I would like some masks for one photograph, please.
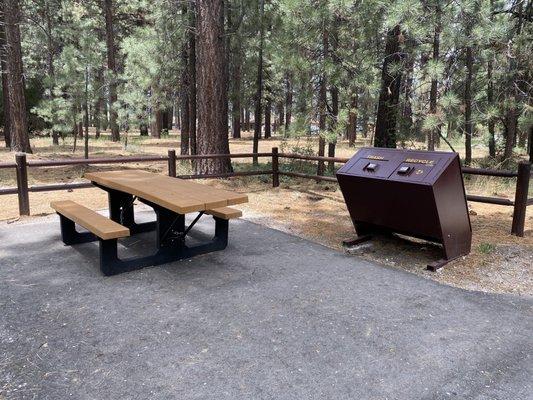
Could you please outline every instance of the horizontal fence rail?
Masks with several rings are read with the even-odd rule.
[[[485,203],[490,204],[509,206],[513,206],[514,204],[515,203],[511,200],[506,198],[488,197],[476,195],[471,195],[467,194],[466,197],[468,201]]]
[[[464,174],[477,175],[497,177],[503,177],[514,178],[518,176],[518,173],[513,171],[497,170],[479,168],[463,167],[462,168],[463,175]]]
[[[59,166],[82,165],[112,164],[129,163],[149,162],[166,161],[169,156],[143,156],[141,157],[122,157],[104,158],[82,159],[51,160],[35,161],[31,160],[27,162],[27,167],[50,167]]]
[[[17,177],[17,187],[0,189],[0,195],[10,195],[17,194],[19,203],[19,215],[30,215],[29,198],[29,192],[40,192],[70,190],[94,187],[90,182],[83,182],[28,186],[28,168],[69,166],[76,165],[120,164],[150,162],[167,162],[169,176],[187,179],[229,178],[230,177],[272,175],[273,188],[279,186],[279,177],[283,176],[329,182],[337,182],[335,176],[324,176],[324,163],[328,163],[331,169],[335,163],[346,163],[350,158],[307,155],[291,153],[280,153],[277,148],[272,148],[272,152],[194,155],[176,155],[175,150],[168,150],[167,156],[144,156],[54,160],[26,160],[26,154],[16,154],[14,163],[10,162],[0,163],[0,169],[15,169]],[[462,167],[463,174],[486,176],[517,179],[514,200],[498,197],[491,197],[467,194],[468,201],[514,207],[511,233],[520,236],[524,235],[525,221],[527,206],[533,205],[533,198],[528,198],[529,183],[531,176],[531,163],[520,162],[517,171],[499,170],[466,167]],[[271,169],[250,171],[240,171],[216,174],[191,174],[176,176],[176,165],[178,161],[188,161],[204,159],[241,158],[258,158],[260,157],[271,158]],[[280,170],[280,159],[311,161],[317,161],[319,165],[317,175]]]

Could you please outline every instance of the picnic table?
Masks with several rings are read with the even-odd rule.
[[[194,182],[140,170],[121,170],[103,172],[87,173],[83,176],[97,187],[108,192],[109,212],[109,219],[73,201],[59,201],[50,203],[60,217],[62,238],[65,244],[69,245],[97,240],[100,242],[100,268],[104,274],[109,275],[174,261],[210,252],[224,249],[227,245],[229,220],[242,216],[241,212],[228,206],[248,202],[247,195],[233,192]],[[117,252],[117,240],[132,235],[155,230],[156,236],[156,252],[146,256],[130,259],[119,259]],[[204,214],[210,214],[215,219],[215,235],[211,240],[192,246],[187,245],[187,235]],[[144,223],[135,222],[134,205],[136,200],[148,205],[155,211],[156,217],[155,221]],[[187,227],[185,217],[189,213],[198,213],[193,221]],[[89,232],[76,232],[75,223],[85,228]]]

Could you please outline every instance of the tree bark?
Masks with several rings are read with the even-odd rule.
[[[259,0],[259,38],[258,61],[257,70],[256,87],[255,102],[254,123],[253,154],[258,153],[259,139],[261,138],[262,116],[262,104],[263,82],[263,58],[264,36],[264,0]],[[255,155],[253,158],[253,164],[258,166],[258,159]]]
[[[151,136],[155,138],[160,138],[161,136],[161,132],[163,128],[163,111],[157,108],[158,107],[156,104],[155,110],[153,114],[153,119],[151,125]]]
[[[493,78],[494,56],[491,50],[488,55],[487,70],[487,101],[488,107],[492,107],[494,104],[494,85]],[[489,143],[488,142],[489,150],[489,156],[494,159],[496,156],[495,124],[495,119],[490,115],[488,121]],[[490,7],[491,13],[489,17],[492,23],[494,19],[493,11],[494,13],[494,0],[490,0]]]
[[[21,21],[21,12],[18,0],[4,0],[3,4],[6,45],[6,61],[5,65],[7,73],[7,81],[10,117],[10,128],[11,149],[17,151],[29,153],[32,152],[29,139],[28,124],[24,86],[23,64],[21,46],[21,39],[19,25]]]
[[[85,67],[85,83],[84,114],[84,156],[87,160],[89,157],[89,112],[89,69],[87,65]]]
[[[231,46],[230,48],[232,57],[231,64],[231,77],[230,81],[231,93],[231,100],[232,136],[235,140],[241,138],[241,108],[242,88],[241,84],[242,64],[244,55],[242,53],[242,39],[239,27],[233,25],[231,14],[228,14],[228,24],[233,32],[234,30],[234,35],[229,38]]]
[[[490,54],[487,66],[487,103],[490,108],[494,103],[493,76],[493,58]],[[493,116],[489,116],[488,122],[489,142],[489,155],[492,159],[496,157],[496,152],[495,129],[495,120]]]
[[[114,29],[114,20],[112,0],[103,0],[103,4],[105,19],[106,36],[107,56],[107,64],[109,76],[109,122],[111,129],[111,135],[112,141],[120,141],[119,128],[117,122],[117,113],[115,109],[117,98],[117,85],[116,81],[117,77],[116,56]]]
[[[177,106],[176,106],[174,110],[175,110],[175,126],[181,133],[181,108]],[[181,98],[180,99],[181,101]]]
[[[391,64],[400,64],[404,57],[400,50],[400,39],[401,33],[400,26],[398,25],[388,32],[386,40],[385,55],[382,69],[381,88],[378,105],[374,142],[374,146],[396,148],[396,128],[397,122],[399,97],[401,80],[402,76],[401,72],[394,72],[389,71]]]
[[[103,108],[103,104],[105,100],[103,96],[102,91],[104,81],[103,76],[103,69],[100,67],[98,67],[96,73],[95,86],[96,84],[96,100],[94,104],[93,110],[93,123],[95,127],[95,138],[99,138],[101,133],[102,125],[102,120],[101,122]]]
[[[250,109],[247,107],[245,110],[245,131],[250,131],[251,126],[251,122],[250,120],[251,116],[250,113]]]
[[[272,106],[270,97],[267,97],[265,107],[265,122],[264,135],[265,139],[271,138],[271,110]]]
[[[332,106],[331,115],[330,131],[335,132],[337,125],[339,110],[339,96],[338,87],[334,84],[330,90],[331,94],[331,102]],[[328,157],[335,157],[336,143],[336,139],[330,139],[328,146]],[[330,161],[328,163],[328,169],[332,174],[334,171],[334,162]]]
[[[357,138],[357,125],[358,109],[357,111],[358,103],[358,92],[356,91],[351,94],[350,103],[350,107],[348,116],[347,133],[347,138],[349,143],[349,147],[355,147],[355,142]]]
[[[433,50],[432,59],[435,64],[439,61],[440,44],[441,22],[441,16],[442,12],[439,0],[437,0],[435,8],[435,22],[433,42]],[[434,76],[431,81],[429,112],[430,115],[436,115],[437,111],[438,82],[438,80]],[[427,150],[431,151],[435,151],[435,144],[437,143],[439,128],[437,127],[433,127],[428,131],[427,142]]]
[[[292,116],[293,91],[292,84],[292,74],[286,74],[285,79],[285,128],[286,134],[290,128]]]
[[[513,146],[514,148],[518,127],[518,113],[515,107],[511,105],[512,106],[507,107],[505,116],[504,117],[504,130],[505,144],[503,156],[503,161],[507,164],[512,157],[513,153]]]
[[[224,39],[224,9],[223,0],[197,0],[196,38],[197,54],[196,68],[198,91],[197,95],[198,107],[198,126],[197,137],[199,154],[229,154],[228,129],[227,122],[228,118],[227,69],[225,64],[227,60]],[[210,174],[219,173],[227,173],[232,171],[230,159],[225,157],[220,159],[203,159],[199,160],[196,167],[198,173]]]
[[[102,130],[106,131],[109,127],[109,123],[108,112],[109,108],[108,107],[108,103],[107,99],[103,98],[102,103],[102,107],[101,126]]]
[[[190,32],[186,31],[181,50],[181,60],[182,64],[181,81],[180,93],[181,111],[180,148],[180,154],[185,155],[189,154],[190,136],[190,106],[189,102],[190,86],[189,51],[189,38]],[[192,10],[187,10],[187,3],[182,3],[182,14],[185,21],[188,17],[188,12],[192,12]]]
[[[327,79],[325,67],[326,60],[328,56],[329,46],[329,34],[325,19],[322,22],[322,58],[323,56],[322,64],[322,68],[320,80],[318,105],[319,117],[319,131],[318,156],[323,157],[325,154],[325,145],[326,141],[324,135],[327,128]],[[318,161],[317,174],[320,176],[324,174],[324,161]]]
[[[162,131],[170,131],[171,129],[171,120],[172,122],[171,115],[172,115],[171,110],[167,109],[163,109],[165,110],[162,110]]]
[[[472,97],[471,88],[473,76],[473,50],[471,46],[466,47],[466,73],[464,94],[465,110],[465,165],[471,164],[472,160],[472,136],[473,132],[472,115]]]
[[[339,94],[338,87],[334,84],[330,90],[331,94],[331,101],[332,105],[331,118],[330,130],[334,132],[336,131],[339,111]],[[336,143],[336,138],[329,141],[328,146],[328,157],[335,157]],[[335,163],[329,160],[328,165],[328,170],[333,174]]]
[[[77,122],[76,129],[77,127],[77,134],[78,138],[82,139],[84,138],[83,121],[83,116],[81,120]]]
[[[413,130],[413,117],[412,98],[414,78],[414,71],[415,57],[411,55],[407,57],[406,62],[404,79],[402,80],[400,96],[403,96],[400,125],[399,126],[399,131],[405,134],[410,135],[419,133],[415,130]]]
[[[5,144],[6,148],[11,148],[10,131],[11,130],[10,123],[10,115],[11,115],[9,99],[9,90],[7,76],[6,56],[5,27],[3,17],[3,9],[4,5],[3,2],[1,3],[2,18],[0,18],[0,62],[2,82],[3,117],[3,132]]]
[[[336,133],[339,111],[339,88],[335,82],[330,86],[331,104],[331,110],[329,130],[336,134],[331,138],[329,139],[328,146],[328,157],[335,157],[336,144],[337,140]],[[339,68],[339,63],[337,53],[339,39],[338,34],[339,26],[340,22],[338,18],[335,18],[333,26],[331,38],[332,56],[333,61],[336,67]],[[329,160],[328,165],[328,170],[331,174],[334,172],[335,163]]]
[[[284,105],[283,101],[279,101],[277,105],[278,123],[279,124],[277,124],[279,128],[283,127],[285,122]]]
[[[189,28],[188,32],[189,36],[188,59],[188,68],[189,72],[188,76],[189,82],[189,92],[188,96],[189,108],[189,141],[190,153],[195,156],[198,152],[197,145],[197,92],[196,63],[197,59],[196,52],[196,21],[197,15],[196,2],[191,0],[189,4]]]
[[[139,127],[140,132],[140,136],[148,136],[148,127],[146,123],[141,123]]]
[[[48,100],[52,100],[53,96],[52,92],[54,88],[55,84],[55,76],[54,59],[56,52],[56,46],[53,39],[52,32],[53,26],[50,9],[48,1],[44,1],[44,16],[46,20],[45,28],[47,39],[47,70],[50,83],[48,89],[46,96]],[[52,134],[52,141],[53,145],[59,145],[59,134],[56,130],[52,129],[51,136]]]

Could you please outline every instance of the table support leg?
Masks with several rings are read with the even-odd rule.
[[[158,249],[166,247],[179,246],[183,246],[184,242],[179,238],[179,234],[185,232],[185,215],[179,214],[176,213],[167,209],[154,206],[157,218],[156,236]]]
[[[98,239],[95,235],[90,232],[77,232],[75,228],[75,223],[71,220],[60,214],[58,214],[60,218],[61,235],[63,240],[64,244],[69,245],[84,243],[95,241]]]
[[[130,234],[133,234],[152,231],[156,229],[156,222],[154,221],[139,224],[135,222],[134,213],[134,203],[135,199],[133,195],[119,191],[103,187],[102,188],[108,192],[109,210],[110,219],[130,229]]]
[[[188,246],[183,242],[165,240],[161,242],[159,236],[163,229],[158,229],[158,250],[154,254],[144,257],[128,259],[119,259],[117,251],[117,240],[100,240],[100,267],[103,274],[107,276],[135,270],[150,266],[154,266],[189,258],[215,251],[223,250],[227,247],[228,239],[229,221],[214,217],[215,223],[215,234],[213,239],[208,242],[194,246]],[[169,222],[165,220],[164,227],[172,226],[172,221]],[[181,228],[181,218],[178,223]]]

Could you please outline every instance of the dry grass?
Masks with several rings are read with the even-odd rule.
[[[437,273],[430,273],[425,270],[426,263],[441,257],[440,248],[426,243],[415,243],[394,237],[383,237],[362,246],[356,252],[363,257],[391,266],[407,270],[441,282],[468,289],[517,294],[533,296],[533,220],[530,214],[526,222],[526,234],[523,239],[509,234],[513,209],[509,207],[470,203],[473,234],[472,253],[467,257],[454,261]],[[354,231],[340,192],[335,184],[317,184],[312,181],[284,179],[281,188],[271,189],[268,177],[201,181],[208,184],[225,187],[249,194],[250,203],[242,206],[247,219],[309,239],[339,250],[341,241],[354,235]],[[127,146],[103,140],[92,141],[91,157],[101,156],[165,154],[168,148],[179,148],[179,137],[172,136],[160,139],[129,138]],[[74,199],[94,209],[107,208],[107,195],[99,189],[82,189],[68,192],[29,193],[32,216],[52,213],[48,203],[58,199]],[[107,166],[36,168],[30,170],[30,184],[38,184],[79,181],[86,171],[122,168],[118,165]],[[499,178],[471,177],[466,182],[468,192],[479,194],[513,198],[514,181]],[[36,153],[29,158],[49,159],[81,156],[81,149],[75,155],[71,153],[71,141],[55,148],[49,145],[49,138],[40,138],[32,141]],[[0,196],[0,220],[16,219],[18,214],[17,195]],[[305,139],[284,141],[283,147],[289,151],[294,147],[317,149],[315,138],[309,142]],[[245,139],[230,141],[231,152],[251,152],[251,142],[248,134]],[[157,163],[128,164],[127,168],[141,168],[159,172],[166,172],[165,162]],[[15,174],[9,170],[0,170],[0,185],[6,187],[15,185]],[[283,145],[279,138],[260,142],[260,151],[270,151],[271,147]],[[337,156],[350,157],[355,151],[345,143],[339,143]],[[13,161],[13,154],[1,149],[0,161]],[[186,163],[177,167],[185,173],[189,170]],[[475,148],[473,153],[483,157],[482,150]],[[239,163],[249,163],[248,159],[235,159]]]

